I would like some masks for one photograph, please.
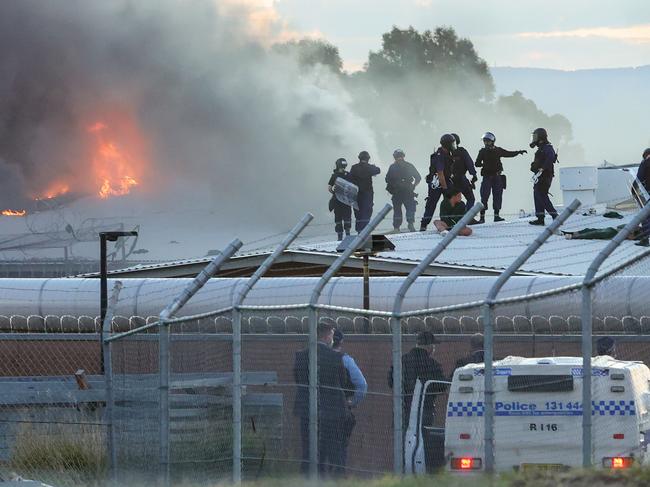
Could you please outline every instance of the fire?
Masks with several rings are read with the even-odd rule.
[[[57,181],[57,182],[52,183],[40,194],[33,199],[38,200],[51,199],[63,195],[69,192],[70,188],[68,184],[64,182]]]
[[[98,195],[103,199],[113,196],[119,196],[128,194],[134,186],[138,185],[137,173],[143,162],[136,156],[124,150],[109,134],[109,126],[103,122],[97,122],[88,127],[87,131],[96,137],[97,143],[92,163],[95,176],[99,186]]]
[[[14,216],[21,217],[26,215],[26,210],[14,210],[8,209],[6,210],[2,210],[0,213],[4,216]]]

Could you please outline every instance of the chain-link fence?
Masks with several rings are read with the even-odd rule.
[[[407,277],[370,279],[370,309],[363,309],[363,279],[332,277],[348,256],[344,254],[323,277],[279,280],[255,287],[266,266],[249,281],[224,281],[219,288],[234,304],[198,315],[174,316],[202,285],[199,278],[179,296],[168,295],[169,307],[158,317],[114,316],[109,308],[110,330],[101,342],[102,325],[95,317],[1,316],[0,363],[4,394],[0,406],[2,469],[64,485],[94,484],[114,479],[123,484],[138,481],[191,485],[283,475],[366,476],[394,472],[421,474],[446,469],[509,470],[533,465],[551,467],[590,465],[612,467],[640,461],[644,453],[650,371],[641,362],[650,357],[650,319],[642,276],[648,276],[648,250],[625,240],[624,230],[603,253],[593,276],[584,278],[512,275],[530,254],[545,255],[544,241],[557,229],[551,227],[500,277],[463,278],[419,277],[420,267]],[[451,231],[420,265],[426,267],[455,237]],[[592,414],[582,415],[585,393]],[[229,258],[226,251],[212,271]],[[277,257],[290,241],[289,237],[278,248]],[[590,392],[582,379],[591,375]]]

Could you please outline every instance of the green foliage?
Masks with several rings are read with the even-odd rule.
[[[302,39],[298,41],[290,41],[283,43],[275,44],[272,48],[273,51],[281,55],[285,55],[294,56],[301,67],[308,68],[320,64],[330,68],[334,73],[341,74],[344,66],[337,47],[325,41],[317,39]]]

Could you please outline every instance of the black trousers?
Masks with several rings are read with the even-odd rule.
[[[319,421],[318,430],[318,447],[319,451],[318,460],[318,470],[321,475],[341,476],[344,472],[347,452],[345,428],[346,422],[344,418],[336,417],[323,418]],[[302,455],[301,472],[305,474],[309,473],[309,420],[308,416],[301,416],[300,420]]]
[[[351,228],[351,224],[352,208],[349,206],[342,203],[335,199],[334,204],[334,208],[335,230],[337,234],[342,233],[344,229],[348,234]]]
[[[545,212],[548,212],[554,219],[558,214],[551,201],[548,194],[552,180],[546,179],[540,179],[533,189],[533,192],[536,216],[542,220],[545,216]]]
[[[429,185],[428,196],[426,199],[425,211],[423,217],[421,221],[421,227],[427,227],[430,223],[436,210],[437,204],[439,200],[443,193],[443,189],[439,187],[440,188],[432,189]]]

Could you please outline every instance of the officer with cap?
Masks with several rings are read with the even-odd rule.
[[[438,341],[432,333],[428,331],[418,332],[416,346],[402,357],[402,368],[403,416],[403,429],[407,428],[415,384],[418,380],[423,384],[430,380],[446,381],[441,364],[433,358],[436,345]],[[432,472],[444,466],[445,462],[444,455],[444,440],[427,435],[423,438],[425,442],[425,460],[427,472]],[[423,420],[422,426],[433,426],[435,414],[435,403],[436,395],[446,390],[446,386],[442,384],[433,384],[427,389],[423,406],[422,416]],[[391,388],[393,387],[393,367],[389,371],[388,381]]]
[[[494,222],[500,222],[505,220],[499,215],[502,205],[502,198],[504,187],[503,165],[501,161],[501,157],[510,158],[526,153],[526,150],[510,151],[502,148],[495,145],[496,139],[495,135],[490,132],[485,132],[482,138],[484,145],[480,150],[477,156],[475,166],[483,168],[481,170],[482,181],[480,188],[481,200],[486,209],[491,193],[493,198]],[[485,222],[485,209],[480,212],[480,219],[477,223],[481,224]]]
[[[415,199],[416,195],[414,190],[421,180],[421,176],[413,164],[405,160],[405,152],[401,149],[396,149],[393,153],[394,161],[389,168],[385,179],[387,184],[386,189],[392,195],[393,213],[393,224],[394,232],[399,232],[403,221],[402,212],[402,206],[404,206],[408,226],[408,230],[412,232],[416,231],[414,225],[416,207],[417,203]]]
[[[337,178],[341,178],[345,180],[349,180],[349,174],[346,169],[347,165],[347,161],[343,158],[340,158],[335,161],[335,168],[328,182],[328,190],[332,195],[330,202],[330,211],[334,211],[335,229],[339,241],[343,240],[343,230],[349,237],[351,228],[351,220],[352,208],[338,200],[334,194],[334,186]]]
[[[608,336],[604,336],[599,338],[596,343],[597,355],[600,356],[607,355],[616,358],[616,348],[614,339]]]
[[[650,148],[646,148],[642,155],[642,161],[639,166],[637,173],[636,180],[634,184],[635,189],[639,183],[650,193]],[[636,245],[647,247],[650,246],[650,217],[642,222],[642,238]],[[648,204],[648,202],[643,202],[643,204]]]
[[[358,156],[359,162],[352,166],[349,173],[350,181],[358,186],[358,195],[357,199],[359,210],[355,209],[355,228],[357,232],[361,232],[369,222],[372,215],[373,207],[374,194],[372,178],[381,172],[380,168],[369,163],[370,159],[370,154],[366,151],[361,151]]]
[[[452,155],[456,147],[456,139],[450,134],[444,134],[440,140],[440,147],[430,157],[430,161],[429,172],[426,178],[428,186],[428,195],[426,199],[425,211],[420,226],[420,231],[426,231],[427,227],[430,223],[435,212],[438,201],[443,194],[451,185],[451,181],[453,161]]]
[[[532,225],[544,226],[545,222],[545,213],[548,212],[553,219],[557,218],[558,214],[549,197],[549,191],[554,175],[554,165],[557,159],[557,155],[553,147],[549,141],[547,131],[543,128],[537,128],[532,132],[531,137],[530,148],[537,148],[530,170],[534,173],[533,180],[533,191],[536,219],[529,222]]]
[[[477,180],[477,175],[474,163],[468,151],[460,145],[461,141],[459,135],[452,133],[451,135],[455,138],[457,147],[453,154],[452,181],[453,185],[462,193],[466,201],[467,208],[473,207],[475,203],[475,199],[473,191],[474,186]],[[472,177],[471,183],[466,176],[467,171]]]

